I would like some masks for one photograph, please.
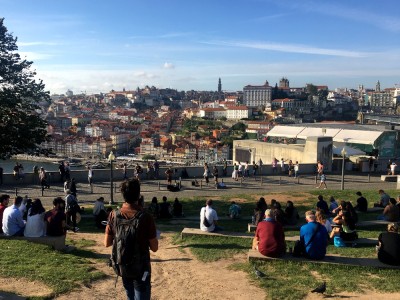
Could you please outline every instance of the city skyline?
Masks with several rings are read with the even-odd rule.
[[[165,2],[158,0],[133,2],[120,0],[109,2],[80,1],[56,2],[52,1],[0,0],[5,26],[18,40],[19,54],[34,62],[33,66],[51,93],[65,93],[69,88],[76,93],[92,93],[126,89],[130,90],[149,85],[180,90],[217,90],[218,78],[222,78],[222,89],[226,91],[242,90],[245,85],[263,85],[266,80],[273,86],[283,77],[289,78],[291,87],[301,87],[308,83],[327,85],[331,88],[357,88],[360,83],[367,88],[373,88],[379,79],[382,88],[391,87],[400,82],[398,78],[400,64],[399,55],[400,42],[396,38],[400,32],[400,19],[395,13],[396,1],[303,1],[299,3],[287,0],[213,1],[171,1]]]

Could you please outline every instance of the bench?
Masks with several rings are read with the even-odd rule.
[[[251,239],[255,237],[254,236],[253,234],[240,233],[234,232],[206,232],[201,230],[197,228],[184,228],[181,233],[181,237],[182,239],[185,237],[196,235],[209,236],[230,237],[247,238]]]
[[[381,263],[378,259],[374,258],[358,258],[346,257],[335,255],[330,254],[326,255],[324,259],[320,260],[315,260],[309,259],[302,257],[294,257],[290,254],[286,254],[279,258],[275,258],[264,256],[256,250],[252,249],[248,253],[248,260],[249,262],[257,260],[269,261],[278,260],[283,260],[299,262],[307,262],[321,264],[330,264],[363,267],[385,268],[396,269],[400,269],[400,266],[394,266],[388,265]]]
[[[358,238],[357,240],[351,241],[344,241],[345,244],[349,244],[350,245],[354,243],[358,245],[378,245],[378,239],[376,238]],[[285,236],[285,241],[288,242],[295,242],[300,239],[300,236]],[[333,243],[333,239],[331,239],[332,244]]]
[[[370,207],[372,208],[368,208],[366,213],[370,213],[383,212],[384,208],[382,207]],[[357,211],[359,213],[363,213],[358,211]]]
[[[398,178],[398,175],[381,175],[381,181],[396,182],[397,182]]]
[[[297,225],[284,225],[283,228],[287,230],[299,230],[302,225],[303,225],[305,224],[301,224]],[[256,228],[257,228],[257,226],[251,223],[248,223],[248,232],[255,232]]]
[[[364,227],[380,225],[386,225],[394,222],[383,220],[369,220],[367,221],[362,221],[357,223],[356,226],[357,227]]]
[[[30,242],[43,244],[51,246],[54,249],[59,251],[64,250],[66,249],[65,240],[65,234],[64,236],[54,237],[47,236],[43,237],[25,237],[21,236],[19,237],[11,236],[7,236],[1,233],[0,238],[0,239],[15,240],[25,240]]]

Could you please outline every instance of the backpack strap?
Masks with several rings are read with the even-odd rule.
[[[321,225],[317,222],[316,221],[317,225],[314,230],[313,234],[311,238],[308,242],[304,247],[307,248],[311,243],[315,237],[317,233],[318,232]]]

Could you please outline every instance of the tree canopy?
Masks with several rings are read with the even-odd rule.
[[[38,149],[40,145],[46,138],[46,122],[41,118],[39,102],[50,100],[49,93],[44,90],[45,86],[42,81],[35,79],[36,74],[35,70],[31,70],[32,62],[21,58],[18,53],[17,38],[12,36],[4,25],[4,18],[0,18],[0,141],[0,158],[7,158],[15,154],[31,152]]]

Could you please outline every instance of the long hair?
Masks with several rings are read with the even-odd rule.
[[[45,212],[45,210],[42,204],[40,199],[34,199],[34,202],[33,200],[32,205],[29,211],[29,216],[31,216]]]

